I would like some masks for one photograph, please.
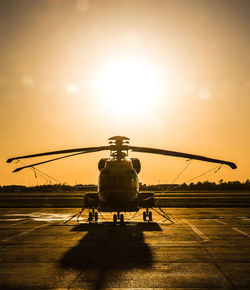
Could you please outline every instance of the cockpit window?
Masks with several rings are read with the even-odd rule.
[[[120,189],[127,189],[136,190],[137,184],[137,182],[136,177],[132,176],[100,176],[100,190]]]

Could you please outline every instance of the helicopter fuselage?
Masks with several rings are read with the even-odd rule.
[[[107,159],[102,170],[101,168],[98,183],[98,187],[99,209],[102,211],[135,211],[139,210],[138,204],[139,192],[139,182],[136,170],[134,168],[131,159],[115,160],[117,159]]]

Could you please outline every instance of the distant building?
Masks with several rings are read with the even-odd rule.
[[[25,191],[26,187],[27,186],[15,185],[9,185],[7,186],[3,186],[2,189],[3,192],[21,192]]]
[[[84,185],[81,184],[73,186],[74,189],[78,191],[97,191],[97,185],[91,184]]]
[[[180,186],[177,184],[158,184],[154,185],[140,184],[140,189],[141,191],[150,190],[159,191],[163,191],[171,189],[178,187]]]
[[[157,184],[156,186],[157,190],[166,190],[177,187],[178,186],[180,185],[176,184]]]

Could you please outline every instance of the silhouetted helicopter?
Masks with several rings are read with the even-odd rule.
[[[110,146],[104,146],[72,149],[55,151],[29,155],[11,158],[7,160],[8,163],[20,159],[59,154],[76,153],[25,166],[17,168],[13,172],[19,171],[25,168],[31,167],[61,159],[81,154],[90,153],[106,150],[110,150],[110,158],[102,158],[98,164],[99,173],[98,189],[98,193],[85,193],[84,198],[84,209],[89,209],[89,222],[98,220],[98,212],[115,212],[113,215],[113,220],[115,224],[118,220],[122,223],[124,222],[124,214],[121,212],[137,212],[140,208],[144,208],[143,217],[143,221],[152,221],[152,213],[149,209],[154,207],[154,193],[150,192],[139,192],[139,185],[138,174],[141,169],[140,159],[136,158],[128,158],[128,151],[157,154],[198,160],[228,165],[233,169],[238,167],[232,162],[209,158],[202,156],[166,150],[151,148],[131,146],[129,142],[130,139],[124,136],[115,136],[108,139]],[[166,214],[162,211],[163,217],[168,218]]]

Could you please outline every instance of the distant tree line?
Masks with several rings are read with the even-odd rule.
[[[92,184],[84,185],[80,184],[72,186],[71,185],[63,184],[46,184],[48,185],[44,185],[30,186],[29,187],[17,185],[0,186],[0,192],[61,192],[80,191],[95,191],[97,190],[97,186]]]
[[[235,181],[231,181],[225,182],[221,179],[218,183],[206,181],[205,182],[201,182],[186,184],[187,183],[179,184],[168,184],[148,185],[144,184],[140,186],[140,189],[144,191],[144,190],[155,191],[207,191],[228,190],[239,190],[243,191],[250,190],[250,181],[248,178],[245,182]]]
[[[225,182],[221,179],[218,183],[212,182],[207,181],[187,184],[186,183],[180,184],[160,184],[154,185],[140,184],[140,190],[145,191],[149,190],[150,191],[210,191],[227,190],[225,191],[231,190],[250,191],[250,181],[248,178],[245,182],[235,181],[231,181]],[[91,184],[84,185],[82,184],[78,184],[73,186],[65,184],[49,184],[43,185],[31,186],[27,187],[18,185],[0,186],[0,192],[59,192],[82,191],[97,191],[97,185]]]

